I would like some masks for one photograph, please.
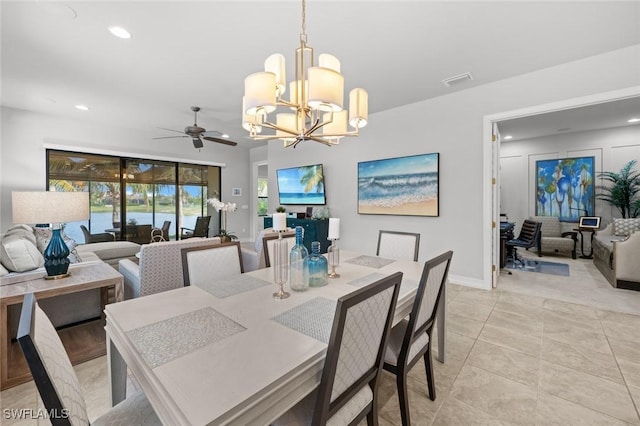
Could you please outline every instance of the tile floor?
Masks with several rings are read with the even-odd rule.
[[[433,402],[428,399],[423,365],[419,362],[410,373],[409,384],[412,424],[420,425],[640,425],[640,292],[612,289],[589,260],[545,256],[545,260],[570,264],[571,276],[565,277],[519,271],[509,275],[501,273],[498,290],[486,291],[450,284],[448,288],[447,337],[447,363],[434,362],[437,399]],[[86,397],[90,418],[95,418],[108,408],[106,358],[101,358],[76,366]],[[394,376],[385,372],[381,381],[379,396],[381,426],[401,425]],[[37,397],[33,384],[25,384],[0,393],[0,409],[37,407]],[[2,425],[37,424],[32,421],[18,421],[6,419],[2,410]]]

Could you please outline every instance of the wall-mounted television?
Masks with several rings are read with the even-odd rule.
[[[310,165],[276,170],[279,198],[279,204],[284,205],[325,205],[326,201],[323,168],[322,164]]]

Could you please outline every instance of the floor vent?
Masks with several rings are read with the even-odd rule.
[[[469,72],[457,75],[441,80],[446,87],[450,87],[464,82],[467,81],[473,80],[472,74]]]

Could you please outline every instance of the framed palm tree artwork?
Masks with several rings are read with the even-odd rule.
[[[536,216],[558,217],[561,222],[578,222],[580,216],[593,216],[595,212],[594,157],[576,157],[568,158],[536,161]]]
[[[439,216],[439,153],[417,155],[369,161],[358,163],[358,214],[365,214],[428,216]]]

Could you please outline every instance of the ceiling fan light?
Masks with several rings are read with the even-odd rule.
[[[363,88],[355,88],[350,92],[349,111],[349,124],[355,128],[361,128],[366,126],[368,121],[368,93]]]
[[[286,80],[285,61],[285,57],[281,54],[277,53],[270,56],[265,60],[265,72],[269,72],[275,74],[275,85],[278,91],[278,95],[280,96],[285,93],[286,89]]]
[[[308,96],[308,104],[311,108],[323,111],[332,111],[336,112],[342,110],[343,105],[344,87],[344,77],[338,72],[332,69],[320,67],[310,67],[308,70],[308,82],[309,87]]]
[[[271,72],[259,72],[250,75],[245,78],[245,94],[246,106],[245,113],[252,115],[268,113],[273,112],[276,108],[275,74]]]

